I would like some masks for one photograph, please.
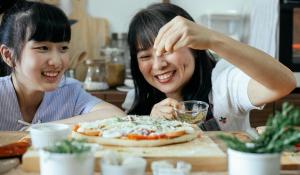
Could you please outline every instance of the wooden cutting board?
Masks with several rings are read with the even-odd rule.
[[[104,152],[108,150],[112,150],[120,152],[122,154],[127,154],[144,157],[147,161],[147,170],[150,171],[150,166],[152,161],[161,160],[168,160],[175,163],[175,162],[180,160],[185,161],[192,164],[192,171],[222,171],[226,170],[226,155],[219,147],[210,137],[206,135],[202,135],[202,136],[190,142],[158,147],[149,147],[145,148],[135,147],[104,146],[101,150],[97,151],[95,155],[96,159],[95,166],[95,171],[99,171],[99,161]],[[39,160],[38,151],[30,149],[23,157],[23,161],[22,167],[24,171],[37,172],[39,171]]]
[[[190,142],[158,147],[150,147],[145,148],[133,147],[104,146],[102,150],[97,151],[95,155],[96,159],[95,164],[95,171],[100,171],[99,162],[103,153],[107,150],[112,150],[120,152],[120,153],[134,155],[144,157],[147,161],[147,171],[150,172],[150,166],[152,161],[163,160],[168,160],[174,163],[177,161],[185,161],[192,164],[192,171],[204,171],[217,172],[226,171],[227,169],[226,145],[222,141],[217,138],[217,135],[225,132],[205,132],[202,136]],[[22,166],[22,170],[30,172],[39,172],[39,156],[37,150],[30,149],[23,155]],[[282,170],[300,170],[300,152],[294,153],[286,152],[282,154],[281,160]],[[231,132],[227,134],[235,135],[237,137],[243,140],[249,139],[246,134],[239,132]]]

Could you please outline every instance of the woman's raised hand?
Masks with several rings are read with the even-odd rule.
[[[174,107],[178,107],[179,105],[178,101],[174,99],[170,98],[167,98],[154,105],[151,111],[150,117],[164,118],[169,119],[174,119],[176,114],[175,115]]]
[[[159,31],[154,43],[154,47],[156,50],[156,55],[160,56],[166,52],[171,52],[183,47],[188,47],[200,50],[204,50],[209,48],[212,40],[212,36],[217,33],[207,28],[197,24],[180,16],[176,16],[176,17],[162,27]]]

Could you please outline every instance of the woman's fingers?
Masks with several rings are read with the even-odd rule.
[[[171,21],[165,24],[159,31],[156,38],[155,39],[153,47],[156,49],[158,45],[161,41],[162,38],[167,31],[171,28],[173,24],[173,20],[171,20]]]
[[[161,56],[164,52],[171,52],[179,48],[178,46],[184,47],[185,45],[182,43],[177,44],[184,39],[182,38],[187,36],[187,31],[185,30],[189,30],[189,21],[183,17],[177,16],[164,26],[162,28],[159,32],[157,37],[156,38],[154,43],[154,47],[156,50],[156,54],[157,56]],[[177,47],[176,48],[173,46],[177,45]]]
[[[167,98],[165,99],[158,103],[158,104],[168,106],[175,107],[179,105],[179,102],[176,100],[171,98]]]
[[[168,98],[154,105],[153,107],[150,115],[153,117],[160,117],[168,119],[173,119],[175,118],[174,107],[176,107],[180,104],[174,99]]]
[[[157,56],[161,56],[164,52],[172,52],[183,47],[187,47],[195,49],[203,50],[211,48],[210,47],[211,39],[212,37],[217,34],[213,31],[212,31],[207,28],[197,24],[182,17],[178,16],[177,16],[164,26],[162,28],[159,32],[157,37],[155,40],[154,48],[156,49],[156,54]]]

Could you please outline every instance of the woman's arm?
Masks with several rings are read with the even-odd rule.
[[[102,101],[103,102],[99,103],[92,108],[91,112],[81,115],[76,116],[66,119],[62,120],[54,121],[54,123],[75,124],[80,122],[93,121],[108,118],[116,116],[124,116],[126,115],[122,110],[115,106],[109,103]]]
[[[275,59],[269,55],[259,50],[245,44],[239,42],[221,34],[215,33],[213,37],[210,49],[214,51],[219,55],[240,69],[249,76],[252,77],[248,85],[248,95],[250,100],[253,105],[259,106],[265,103],[271,102],[276,100],[290,93],[294,89],[296,85],[296,81],[294,76],[292,72],[286,67]]]
[[[208,49],[212,50],[247,74],[251,79],[248,88],[248,95],[252,104],[258,106],[278,99],[290,93],[296,87],[296,81],[292,72],[286,67],[269,55],[259,50],[234,40],[224,35],[197,24],[182,17],[178,16],[161,28],[155,41],[154,46],[157,56],[167,51],[170,52],[182,47],[189,47],[195,49],[204,50]]]

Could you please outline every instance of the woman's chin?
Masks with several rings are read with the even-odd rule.
[[[158,90],[165,94],[170,94],[176,92],[176,89],[172,87],[162,87],[158,88]]]

